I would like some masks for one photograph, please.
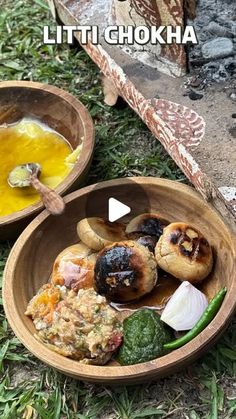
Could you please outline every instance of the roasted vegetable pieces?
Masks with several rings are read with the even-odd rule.
[[[38,332],[37,337],[53,350],[63,355],[86,363],[102,365],[106,363],[122,342],[122,324],[118,319],[117,314],[107,303],[105,298],[99,295],[92,289],[82,289],[77,293],[64,287],[61,287],[48,284],[42,288],[29,304],[27,310],[26,314],[31,316]]]

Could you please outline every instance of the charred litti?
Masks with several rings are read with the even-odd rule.
[[[187,224],[178,222],[169,224],[164,230],[163,234],[160,238],[155,249],[155,254],[158,265],[164,270],[182,281],[186,280],[192,283],[196,283],[202,281],[211,271],[213,263],[213,256],[211,247],[203,235],[195,228]]]
[[[155,251],[155,249],[158,239],[156,236],[140,236],[142,237],[138,237],[137,242],[138,243],[146,247],[150,252],[154,253]]]
[[[84,244],[80,242],[65,249],[58,255],[54,263],[51,281],[52,284],[57,285],[66,286],[66,288],[71,289],[77,292],[80,288],[89,288],[93,287],[94,283],[94,267],[96,259],[96,254]]]
[[[116,222],[111,223],[101,218],[97,217],[92,217],[86,218],[78,222],[77,227],[77,232],[80,240],[90,248],[97,251],[101,250],[105,246],[111,244],[114,242],[120,241],[125,239],[125,228],[124,224]]]
[[[153,236],[157,237],[158,240],[161,235],[162,235],[164,227],[166,227],[169,223],[166,219],[162,218],[159,214],[155,213],[146,213],[139,215],[132,219],[128,224],[126,228],[126,233],[131,239],[133,234],[138,234],[141,236]]]
[[[95,282],[97,291],[112,301],[117,302],[126,302],[135,300],[150,292],[156,284],[157,280],[157,264],[153,255],[147,248],[133,241],[129,240],[106,246],[99,254],[95,266]]]

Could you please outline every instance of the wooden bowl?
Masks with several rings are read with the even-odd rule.
[[[98,184],[97,190],[102,192],[103,198],[95,202],[98,210],[107,206],[107,199],[114,196],[127,204],[127,195],[133,204],[129,219],[148,210],[145,206],[148,198],[151,211],[156,211],[171,221],[179,221],[188,222],[199,228],[213,246],[215,255],[215,262],[213,271],[204,286],[206,292],[211,298],[223,286],[227,286],[227,294],[220,310],[208,327],[193,340],[181,348],[153,361],[131,366],[121,366],[112,364],[105,366],[97,366],[85,365],[55,353],[46,347],[34,337],[35,330],[31,319],[24,314],[29,301],[42,285],[48,281],[52,268],[53,262],[59,252],[66,247],[77,242],[76,225],[79,220],[86,216],[87,199],[94,186],[89,186],[73,193],[66,197],[66,212],[58,218],[51,216],[45,211],[36,217],[21,235],[12,250],[7,263],[4,275],[3,298],[4,306],[8,321],[13,330],[22,343],[36,356],[47,364],[66,374],[86,381],[116,384],[133,384],[162,377],[182,369],[192,362],[211,346],[225,329],[236,307],[236,239],[216,211],[204,201],[196,191],[189,187],[176,182],[162,179],[141,177],[112,180]],[[139,186],[140,193],[134,192],[134,184]]]
[[[4,123],[13,123],[25,116],[30,117],[36,117],[61,134],[66,138],[74,149],[80,144],[83,136],[84,145],[79,159],[70,173],[56,189],[62,195],[76,189],[83,181],[87,173],[91,163],[94,147],[94,129],[92,120],[85,106],[77,99],[68,93],[56,87],[34,82],[16,81],[0,82],[0,125]],[[44,208],[41,201],[22,210],[0,218],[0,240],[9,239],[14,237],[21,232],[32,219],[38,213]]]

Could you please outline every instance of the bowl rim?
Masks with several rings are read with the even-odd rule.
[[[84,147],[83,147],[79,158],[76,162],[73,168],[66,177],[55,189],[60,195],[64,195],[72,186],[78,177],[84,172],[85,172],[93,156],[95,144],[95,131],[93,121],[86,107],[74,96],[68,92],[58,87],[43,83],[31,81],[21,81],[14,80],[10,81],[4,81],[0,82],[0,90],[6,88],[14,88],[18,87],[23,88],[29,88],[50,93],[61,98],[71,106],[72,106],[77,113],[79,113],[83,126],[87,128],[84,137]],[[44,209],[43,201],[40,201],[20,210],[4,216],[0,216],[0,228],[9,224],[14,223],[27,217],[30,217]]]
[[[25,244],[31,235],[38,226],[47,219],[52,216],[44,210],[33,220],[19,237],[11,251],[7,261],[3,276],[3,304],[6,316],[13,331],[27,349],[43,362],[65,374],[82,380],[96,382],[117,383],[130,382],[135,380],[140,381],[144,381],[148,378],[162,377],[177,371],[187,364],[195,360],[214,343],[219,334],[222,333],[228,324],[236,309],[236,274],[234,273],[235,278],[232,282],[224,301],[218,313],[209,325],[194,339],[182,347],[162,357],[146,362],[129,366],[98,366],[83,364],[54,352],[48,348],[31,334],[20,317],[16,306],[14,303],[13,281],[16,262]],[[69,203],[90,192],[95,187],[101,189],[111,186],[129,184],[130,182],[135,182],[143,186],[149,184],[160,188],[167,187],[173,190],[178,184],[178,190],[186,196],[190,195],[201,201],[205,207],[214,211],[219,220],[226,229],[233,246],[233,251],[236,256],[236,237],[224,221],[220,215],[212,206],[205,202],[198,192],[189,186],[170,180],[148,177],[131,177],[111,180],[88,186],[71,193],[65,197],[65,202]]]

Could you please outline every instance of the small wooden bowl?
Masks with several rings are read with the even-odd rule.
[[[84,145],[80,157],[72,170],[60,185],[56,189],[59,194],[63,195],[75,189],[82,183],[89,169],[91,163],[94,147],[94,129],[92,120],[85,106],[77,99],[68,93],[56,87],[34,82],[16,81],[0,82],[0,125],[7,123],[13,123],[19,120],[23,117],[36,117],[66,138],[74,149],[80,144],[82,137]],[[0,218],[0,240],[10,239],[17,236],[33,218],[36,214],[43,210],[43,205],[41,201],[22,210]]]
[[[22,343],[36,356],[47,364],[68,375],[87,381],[114,384],[133,384],[162,377],[182,369],[202,355],[216,340],[227,326],[236,306],[236,240],[217,212],[202,199],[198,193],[191,188],[180,183],[162,179],[140,177],[112,180],[97,185],[97,190],[102,192],[96,202],[96,209],[106,208],[108,197],[115,197],[125,203],[133,202],[132,209],[129,219],[148,210],[145,206],[148,198],[150,211],[157,212],[171,221],[180,221],[187,222],[200,229],[214,248],[215,260],[213,272],[204,284],[204,290],[211,298],[223,286],[227,286],[227,294],[219,312],[207,328],[193,340],[181,348],[165,356],[146,363],[130,366],[123,366],[111,364],[106,366],[97,366],[85,365],[60,355],[50,350],[34,337],[35,330],[32,320],[24,314],[28,303],[42,285],[48,281],[52,268],[54,260],[59,252],[66,247],[77,242],[76,225],[78,221],[86,216],[87,199],[94,186],[87,187],[73,193],[66,197],[66,212],[61,216],[56,218],[51,216],[45,211],[38,215],[22,234],[13,248],[7,263],[4,275],[3,298],[5,311],[9,322],[13,330]],[[139,186],[140,194],[134,188],[134,184]]]

